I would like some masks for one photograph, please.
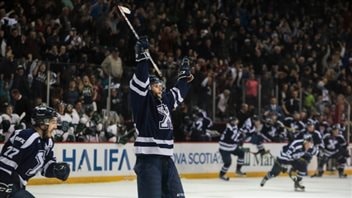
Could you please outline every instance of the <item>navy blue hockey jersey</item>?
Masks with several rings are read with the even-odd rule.
[[[295,140],[296,139],[303,139],[308,136],[312,137],[314,145],[315,146],[319,149],[320,148],[324,148],[324,144],[323,139],[319,131],[315,130],[312,132],[310,132],[306,130],[305,130],[301,132],[296,136]]]
[[[346,149],[347,145],[347,143],[343,135],[334,136],[329,133],[325,134],[323,139],[325,148],[324,153],[325,155],[329,157],[339,152],[341,148],[342,149]]]
[[[130,82],[130,97],[134,120],[138,135],[134,144],[136,154],[150,154],[168,156],[172,156],[174,144],[173,135],[173,127],[171,117],[171,111],[175,109],[184,99],[189,89],[189,85],[185,79],[179,80],[174,87],[163,92],[161,100],[153,96],[149,88],[149,79],[148,66],[146,61],[142,61],[137,64],[137,68]]]
[[[283,148],[278,157],[278,158],[282,160],[289,161],[287,162],[293,161],[302,157],[305,155],[307,155],[311,156],[316,155],[318,151],[316,147],[314,146],[306,151],[305,152],[304,143],[305,139],[297,139],[285,146]]]
[[[220,150],[228,151],[232,151],[236,150],[239,145],[244,141],[242,133],[241,133],[236,125],[227,124],[225,130],[222,134],[219,142]]]
[[[45,175],[46,168],[52,163],[56,162],[56,158],[55,160],[52,148],[53,149],[54,144],[52,139],[42,139],[38,133],[33,129],[26,129],[22,130],[18,130],[14,131],[2,149],[0,156],[0,181],[7,183],[17,182],[13,180],[13,172],[17,173],[19,177],[20,183],[25,186],[28,180],[34,176],[41,170],[42,175]]]

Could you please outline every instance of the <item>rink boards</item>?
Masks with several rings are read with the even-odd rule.
[[[54,150],[57,160],[69,163],[71,170],[70,178],[65,182],[72,183],[97,182],[117,181],[122,180],[134,179],[135,175],[133,171],[133,167],[136,159],[134,153],[133,143],[129,143],[124,146],[110,143],[57,143]],[[222,165],[222,162],[217,143],[176,143],[173,158],[180,174],[184,178],[212,178],[217,177]],[[247,176],[252,177],[262,176],[273,167],[274,160],[273,156],[277,156],[284,144],[280,143],[266,143],[265,147],[272,155],[267,154],[262,157],[256,156],[252,153],[257,151],[256,147],[251,144],[244,144],[245,154],[245,163],[242,170],[247,172]],[[48,179],[38,175],[30,181],[30,184],[60,183],[60,181],[53,179]],[[237,158],[233,155],[231,167],[229,171],[229,176],[234,176],[234,172]],[[313,158],[308,168],[311,174],[317,167],[316,158]],[[350,157],[347,163],[346,172],[352,175],[352,161]],[[352,147],[350,146],[350,153],[352,153]],[[0,143],[0,148],[3,146]]]

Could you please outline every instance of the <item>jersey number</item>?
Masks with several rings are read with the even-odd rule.
[[[16,148],[12,146],[10,146],[6,149],[8,150],[4,152],[4,155],[11,159],[12,158],[14,158],[12,157],[19,153],[19,149]]]

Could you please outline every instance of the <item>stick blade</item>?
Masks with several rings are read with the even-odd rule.
[[[120,10],[126,14],[130,14],[131,12],[127,7],[121,6],[120,5],[118,6]]]

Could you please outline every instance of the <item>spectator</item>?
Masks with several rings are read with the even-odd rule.
[[[23,120],[25,122],[26,126],[31,126],[31,114],[32,108],[30,100],[26,97],[21,94],[21,92],[17,89],[13,89],[11,92],[12,99],[14,110],[13,112],[19,115],[22,115],[22,113],[25,113]]]
[[[236,116],[238,120],[238,126],[241,127],[242,127],[245,121],[246,120],[251,116],[250,113],[248,104],[244,103],[240,106],[240,110],[236,113]]]
[[[122,89],[112,88],[111,91],[111,110],[117,113],[117,115],[121,116],[123,112],[123,96]]]
[[[10,102],[10,87],[9,82],[4,80],[4,74],[0,74],[0,104],[2,104],[6,102]]]
[[[119,51],[117,48],[113,48],[112,50],[111,48],[111,53],[107,56],[101,64],[103,70],[105,75],[107,76],[111,76],[114,80],[113,81],[117,83],[118,83],[122,80],[121,79],[123,72],[122,60],[121,59],[119,56]]]
[[[24,44],[25,36],[20,34],[18,29],[15,27],[14,26],[11,30],[11,34],[9,38],[8,36],[7,43],[7,44],[13,51],[14,57],[17,58],[21,58],[24,56],[24,52],[25,46]]]
[[[42,50],[45,43],[45,39],[42,31],[38,33],[34,31],[30,31],[29,36],[30,37],[26,38],[25,45],[25,54],[31,54],[34,60],[35,59],[42,59],[42,53],[41,48]]]
[[[6,53],[7,44],[6,40],[4,36],[5,36],[5,31],[1,29],[0,32],[0,56],[1,58],[5,57]]]
[[[90,80],[92,84],[93,88],[94,95],[93,100],[96,104],[97,108],[97,112],[98,111],[100,112],[102,108],[102,106],[101,106],[103,102],[102,99],[103,90],[102,83],[96,76],[95,74],[91,74],[89,77]]]
[[[25,72],[25,69],[23,65],[18,65],[16,69],[16,70],[13,81],[11,90],[12,89],[16,89],[20,90],[21,93],[28,98],[30,98],[30,89],[27,76]]]
[[[8,103],[4,103],[3,108],[3,112],[4,112],[1,116],[2,119],[0,120],[4,121],[7,120],[10,124],[10,126],[8,130],[6,130],[7,133],[8,131],[10,135],[12,133],[17,129],[21,129],[25,128],[25,124],[23,127],[21,124],[21,119],[19,115],[13,112],[13,106]]]
[[[65,90],[63,94],[63,99],[65,103],[73,105],[79,100],[80,94],[75,80],[71,80],[69,84],[69,85],[68,89]]]
[[[217,108],[219,114],[218,115],[221,120],[222,120],[228,117],[227,112],[228,112],[227,107],[228,109],[228,103],[230,95],[230,91],[227,89],[226,88],[223,92],[218,95],[218,99]]]
[[[270,101],[270,105],[269,105],[266,107],[265,108],[264,115],[266,116],[275,115],[279,119],[283,118],[283,113],[282,109],[280,105],[278,105],[277,99],[275,97],[271,97]]]
[[[258,94],[258,82],[255,78],[255,74],[253,72],[249,74],[249,79],[245,81],[246,98],[246,103],[249,105],[254,106],[252,107],[257,106],[258,102],[257,98]]]
[[[94,98],[95,98],[97,93],[95,91],[92,84],[91,83],[89,78],[86,74],[82,77],[82,81],[79,85],[80,97],[82,99],[83,103],[83,108],[86,109],[86,107],[91,106],[93,107],[93,111],[96,111],[97,109],[96,102],[95,104]]]
[[[33,71],[33,75],[32,92],[34,98],[40,97],[42,100],[46,100],[47,88],[47,67],[45,63],[43,62],[39,62],[36,66]]]
[[[311,87],[307,87],[304,99],[304,107],[308,112],[309,113],[313,112],[315,110],[315,106],[316,102],[315,97],[312,92],[312,88]]]
[[[289,116],[293,115],[294,112],[298,112],[299,110],[299,104],[300,102],[298,96],[298,91],[296,90],[292,90],[291,93],[290,97],[286,99],[285,100],[283,104],[282,108],[284,112],[285,116]]]

